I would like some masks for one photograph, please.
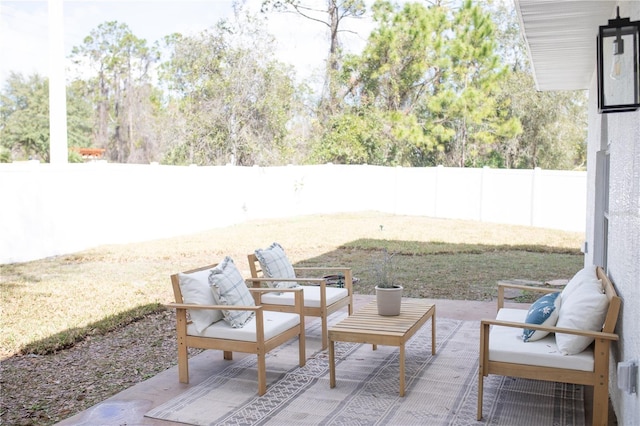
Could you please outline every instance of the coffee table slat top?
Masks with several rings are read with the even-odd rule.
[[[348,317],[331,327],[330,331],[336,332],[347,331],[356,331],[363,333],[397,335],[405,335],[408,329],[417,325],[420,320],[433,306],[433,304],[421,299],[403,299],[401,313],[397,316],[380,316],[377,312],[377,306],[375,302],[369,303],[364,307],[357,311],[357,315],[353,315]]]

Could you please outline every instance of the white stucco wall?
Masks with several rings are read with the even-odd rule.
[[[620,336],[620,341],[614,345],[611,362],[610,394],[619,425],[637,425],[640,420],[640,393],[630,394],[617,389],[617,363],[621,361],[634,361],[640,364],[640,110],[633,112],[606,114],[597,114],[597,95],[596,76],[594,71],[590,92],[587,180],[588,190],[587,203],[586,236],[590,249],[585,257],[585,265],[594,264],[594,247],[598,239],[597,202],[596,152],[608,146],[610,162],[608,251],[606,268],[623,301],[621,313],[617,326],[617,332]],[[621,5],[620,16],[631,16],[631,20],[640,20],[640,2],[628,2]]]

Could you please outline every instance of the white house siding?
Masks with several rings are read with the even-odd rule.
[[[594,248],[598,242],[599,224],[597,219],[598,199],[596,188],[598,181],[596,174],[596,153],[608,146],[610,166],[609,179],[609,218],[607,271],[623,300],[623,305],[617,328],[620,340],[614,347],[611,361],[610,394],[619,425],[637,425],[640,418],[640,393],[629,394],[618,389],[616,367],[619,361],[640,361],[640,110],[626,113],[597,114],[597,79],[594,72],[590,93],[588,156],[588,169],[587,224],[586,233],[589,249],[585,257],[585,265],[599,263]],[[621,4],[620,16],[631,16],[632,20],[640,20],[640,1]]]

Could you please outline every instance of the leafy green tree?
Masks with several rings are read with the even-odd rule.
[[[92,125],[92,104],[89,99],[85,96],[86,90],[86,83],[80,80],[76,80],[67,86],[67,115],[68,147],[90,147],[92,143],[92,134],[93,130]]]
[[[394,145],[394,158],[388,158],[389,164],[422,166],[437,164],[475,166],[488,148],[506,138],[511,138],[520,131],[518,120],[501,113],[503,108],[495,93],[505,72],[495,51],[494,28],[489,14],[468,0],[457,9],[450,9],[440,2],[429,6],[419,3],[406,3],[400,8],[386,1],[378,1],[373,5],[374,17],[379,25],[372,33],[362,54],[349,56],[345,61],[342,78],[347,94],[346,105],[371,106],[380,110],[378,117],[383,120],[388,131],[378,137],[380,146],[390,143]],[[321,143],[328,143],[326,136]]]
[[[11,151],[2,145],[0,145],[0,163],[7,163],[11,162]]]
[[[174,142],[166,147],[165,163],[184,164],[192,163],[206,165],[233,163],[243,165],[283,163],[290,152],[291,147],[287,138],[287,125],[293,115],[296,89],[291,68],[273,59],[272,54],[274,40],[264,29],[264,22],[237,9],[235,22],[221,21],[213,28],[195,36],[187,37],[175,34],[165,39],[172,55],[163,65],[163,79],[170,93],[168,109],[171,115]]]
[[[372,164],[377,165],[386,164],[389,153],[384,152],[385,145],[380,141],[385,139],[383,135],[384,127],[380,116],[380,112],[373,108],[352,108],[350,111],[332,116],[327,124],[323,126],[322,143],[316,145],[312,157],[313,162],[320,163],[332,162],[338,164]]]
[[[49,162],[49,109],[48,80],[38,74],[34,74],[27,78],[12,71],[0,96],[0,137],[1,145],[11,153],[10,157],[15,160],[37,159],[45,162]]]
[[[362,55],[347,55],[341,75],[345,90],[345,114],[359,116],[363,111],[374,116],[382,131],[358,135],[360,140],[370,139],[379,148],[369,151],[383,154],[370,156],[364,161],[370,164],[415,165],[421,151],[431,151],[434,147],[434,143],[424,130],[424,124],[416,114],[425,98],[433,94],[439,86],[445,62],[442,53],[443,40],[442,33],[448,28],[445,15],[440,8],[429,8],[417,3],[407,3],[398,11],[390,2],[376,2],[373,7],[374,18],[379,25],[371,34]],[[330,144],[333,138],[325,135],[319,144]],[[326,151],[321,147],[317,147],[316,152]],[[336,158],[334,162],[342,161]]]
[[[363,53],[358,56],[349,56],[344,68],[343,78],[348,86],[348,93],[354,102],[371,104],[388,111],[401,110],[407,112],[412,112],[420,99],[434,91],[434,87],[442,76],[443,64],[442,54],[443,32],[448,28],[445,15],[440,8],[426,8],[418,3],[408,3],[396,14],[392,5],[386,2],[376,2],[373,7],[374,19],[378,22],[378,26],[371,34]]]
[[[148,116],[153,107],[150,103],[151,88],[150,83],[150,70],[158,55],[156,50],[147,46],[146,41],[135,36],[126,24],[111,21],[101,24],[84,39],[82,45],[73,47],[72,58],[82,76],[88,67],[93,73],[87,81],[87,89],[96,107],[94,140],[97,147],[105,147],[107,158],[117,162],[132,162],[140,160],[139,150],[145,150],[145,142],[154,136],[145,133],[145,128],[139,126],[146,124],[146,120],[140,120],[140,116]]]
[[[437,94],[438,102],[447,106],[442,117],[446,120],[446,127],[455,131],[455,136],[447,146],[447,164],[461,167],[470,166],[478,166],[478,160],[486,153],[486,148],[505,138],[511,138],[521,130],[516,118],[503,116],[499,113],[503,108],[496,96],[496,92],[504,79],[506,71],[496,51],[495,28],[490,16],[479,4],[475,4],[470,0],[465,0],[454,14],[451,29],[452,34],[446,45],[445,55],[450,59],[450,66],[446,71],[444,89]]]
[[[509,111],[516,116],[522,124],[522,132],[509,143],[505,144],[497,150],[505,160],[505,167],[559,169],[569,170],[585,165],[584,148],[586,144],[586,116],[587,106],[584,93],[577,91],[561,91],[537,92],[530,72],[514,71],[509,75],[509,79],[504,84],[504,93],[500,95],[509,99]]]
[[[44,162],[49,162],[49,145],[50,141],[49,126],[49,96],[48,79],[36,74],[26,78],[16,73],[11,73],[9,78],[0,94],[0,145],[3,149],[0,155],[0,162],[8,162],[14,160],[37,159]],[[68,114],[67,123],[69,154],[69,162],[79,162],[83,161],[73,148],[90,146],[91,126],[90,114],[92,105],[77,90],[77,86],[73,83],[67,90],[67,108]]]
[[[342,55],[339,34],[344,31],[343,22],[350,18],[361,18],[366,12],[366,6],[364,0],[324,0],[325,8],[318,8],[320,2],[311,0],[262,0],[262,11],[274,10],[282,12],[293,12],[313,22],[321,24],[328,30],[329,38],[329,47],[327,57],[325,79],[320,107],[321,111],[326,110],[330,113],[334,111],[339,104],[338,100],[339,84],[336,80],[341,67]]]
[[[587,127],[587,99],[584,91],[537,91],[535,85],[524,43],[520,35],[519,22],[513,5],[500,2],[490,9],[497,28],[498,51],[508,69],[507,75],[501,84],[497,95],[503,105],[502,113],[515,118],[521,123],[522,131],[511,138],[505,139],[502,144],[494,147],[493,153],[505,167],[526,168],[540,167],[548,169],[571,169],[583,167],[586,162],[585,152]]]

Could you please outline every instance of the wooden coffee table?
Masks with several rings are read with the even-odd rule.
[[[436,352],[435,315],[436,309],[435,305],[422,299],[402,298],[401,312],[399,316],[381,316],[377,314],[377,302],[373,301],[355,313],[331,327],[328,331],[330,382],[330,387],[334,388],[336,384],[335,369],[335,349],[334,342],[339,341],[372,344],[375,351],[378,345],[399,346],[400,354],[400,396],[403,397],[405,392],[405,344],[422,326],[431,317],[432,339],[431,351],[434,356]]]

